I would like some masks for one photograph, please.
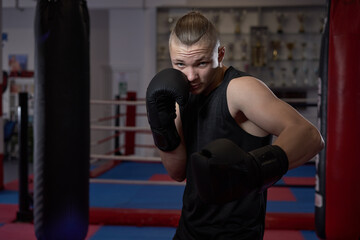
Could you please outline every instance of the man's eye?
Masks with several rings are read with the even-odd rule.
[[[176,66],[180,67],[184,67],[184,64],[182,63],[176,63]]]
[[[199,66],[201,66],[203,67],[207,65],[207,62],[201,62],[200,61]]]

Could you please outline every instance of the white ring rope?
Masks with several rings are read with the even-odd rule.
[[[91,178],[90,181],[92,183],[96,183],[115,184],[123,184],[142,185],[150,185],[173,186],[184,186],[185,184],[185,182],[167,181],[162,181],[144,180],[128,180],[110,179],[98,179]]]
[[[135,101],[119,100],[90,100],[90,103],[93,104],[107,104],[124,105],[144,105],[147,103],[144,101]]]
[[[145,105],[146,103],[146,101],[137,101],[119,100],[90,100],[90,103],[93,104],[104,104],[127,105]],[[306,103],[317,103],[318,98],[279,98],[282,100],[289,103],[295,102]]]
[[[161,158],[159,157],[148,157],[136,156],[130,155],[132,156],[126,155],[104,155],[96,154],[92,154],[91,153],[90,158],[95,159],[104,159],[113,160],[124,161],[143,162],[161,162]]]
[[[109,179],[105,179],[91,178],[90,181],[92,183],[119,184],[145,185],[177,186],[184,186],[186,182],[166,181],[158,181],[136,180],[129,180]],[[90,154],[91,162],[95,162],[98,160],[106,160],[127,161],[138,162],[161,163],[161,157],[149,157],[122,155],[110,155]],[[112,126],[90,125],[91,130],[111,130],[127,132],[150,132],[150,127],[132,127]],[[144,105],[147,103],[144,101],[134,101],[112,100],[91,100],[90,103],[93,104],[100,104],[131,105]],[[90,123],[94,123],[97,120],[93,119]],[[90,144],[93,146],[98,142]]]
[[[114,130],[118,131],[133,132],[139,131],[146,132],[150,132],[150,127],[132,127],[114,126],[106,126],[96,125],[92,125],[90,128],[93,130]]]
[[[302,103],[309,104],[307,103],[313,104],[317,104],[317,99],[315,98],[279,98],[283,101],[289,103]]]

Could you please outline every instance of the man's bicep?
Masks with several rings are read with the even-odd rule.
[[[258,101],[262,101],[262,103],[257,103],[252,111],[251,115],[254,122],[256,124],[263,129],[269,133],[278,136],[282,131],[288,127],[293,126],[299,124],[304,121],[303,117],[293,108],[289,105],[283,101],[274,96],[272,97],[266,98]]]
[[[304,120],[300,114],[293,108],[291,106],[275,96],[274,94],[268,87],[261,83],[253,82],[249,90],[244,94],[248,94],[247,98],[245,99],[242,107],[242,111],[249,120],[262,129],[270,134],[278,136],[285,128],[289,126],[298,124]]]

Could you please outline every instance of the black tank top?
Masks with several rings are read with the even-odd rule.
[[[207,204],[201,201],[198,197],[197,191],[193,183],[193,178],[189,164],[187,164],[186,175],[187,181],[183,197],[183,206],[178,228],[175,235],[174,239],[189,240],[199,240],[222,239],[226,240],[239,239],[243,240],[247,239],[252,240],[262,239],[264,232],[264,226],[266,206],[266,192],[262,193],[253,193],[239,200],[222,205],[217,205]],[[190,160],[189,156],[203,147],[210,142],[219,138],[227,138],[238,144],[244,151],[250,151],[271,143],[271,135],[264,137],[259,137],[251,135],[243,130],[232,117],[228,109],[226,91],[229,83],[232,79],[249,75],[230,67],[226,71],[224,77],[223,82],[207,96],[199,95],[191,95],[188,102],[180,111],[186,145],[188,163]]]

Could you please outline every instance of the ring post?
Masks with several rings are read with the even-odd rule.
[[[125,134],[125,155],[129,155],[134,154],[135,144],[135,132],[133,131],[127,131]],[[136,105],[127,105],[126,116],[126,127],[134,127],[135,125]],[[136,101],[136,92],[128,92],[127,95],[127,101]]]

